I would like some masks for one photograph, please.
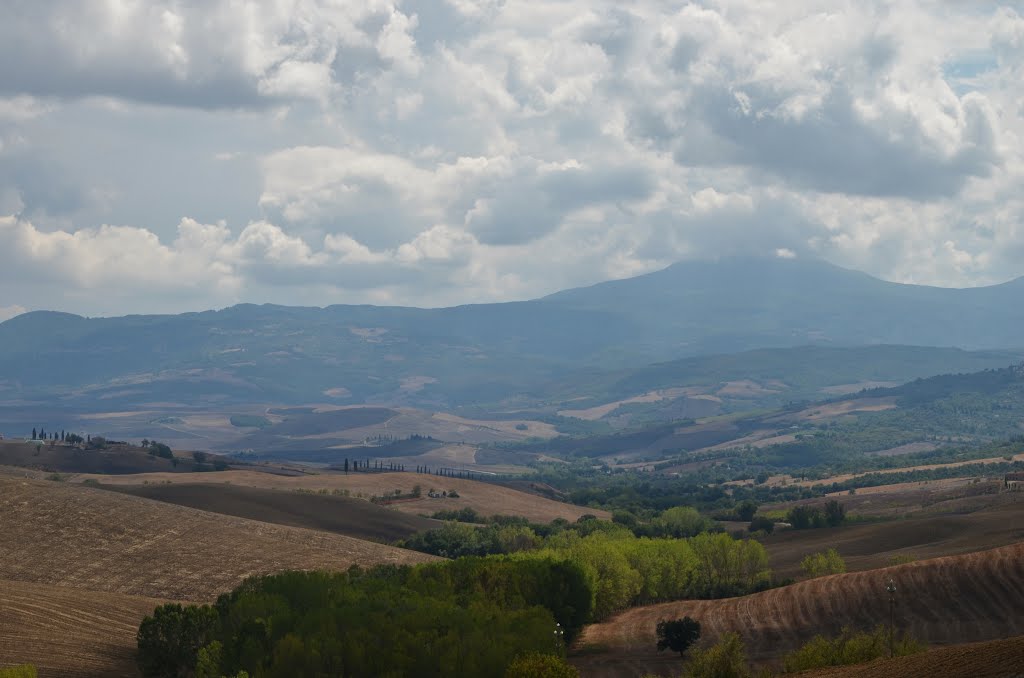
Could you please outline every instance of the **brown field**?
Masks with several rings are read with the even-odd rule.
[[[296,477],[274,475],[252,471],[226,471],[217,473],[150,474],[112,476],[82,475],[74,479],[80,482],[92,477],[104,484],[127,485],[140,485],[147,483],[230,484],[267,489],[295,490],[300,488],[316,491],[321,490],[348,489],[352,495],[377,496],[393,493],[396,488],[407,494],[418,484],[424,493],[421,499],[401,502],[393,505],[396,510],[416,515],[431,515],[437,511],[470,507],[485,515],[520,515],[532,521],[546,523],[558,518],[574,521],[588,513],[610,519],[609,512],[553,501],[486,482],[413,473],[326,473]],[[425,495],[431,487],[439,491],[456,490],[461,497],[450,499],[430,499]]]
[[[101,487],[131,495],[206,511],[282,525],[312,529],[382,543],[389,543],[406,538],[417,532],[441,527],[441,522],[401,512],[363,500],[340,496],[301,493],[292,491],[264,489],[233,485],[221,485],[172,483],[140,485],[99,485]]]
[[[0,667],[28,663],[37,667],[40,676],[81,678],[100,676],[134,678],[138,675],[134,660],[135,638],[141,620],[157,606],[165,601],[116,593],[96,592],[14,581],[0,581]]]
[[[579,648],[594,647],[573,659],[585,676],[633,676],[645,672],[679,672],[679,658],[660,656],[655,647],[655,624],[660,620],[690,616],[702,622],[703,643],[712,643],[724,632],[734,631],[742,636],[752,661],[770,663],[818,634],[837,635],[843,627],[866,630],[886,621],[889,615],[885,584],[892,577],[897,587],[896,625],[930,644],[948,644],[996,639],[1024,633],[1024,543],[966,555],[952,556],[870,571],[829,576],[739,598],[674,602],[627,610],[602,623],[587,627],[579,642]]]
[[[807,487],[825,484],[840,483],[874,473],[883,473],[887,474],[913,471],[957,468],[969,465],[1006,463],[1008,460],[1003,457],[991,457],[987,458],[977,459],[955,462],[912,466],[888,469],[878,472],[869,472],[842,474],[822,479],[800,481],[794,480],[790,483]],[[1024,461],[1024,453],[1013,455],[1011,461]]]
[[[78,485],[0,477],[0,554],[0,579],[176,600],[208,601],[231,589],[248,576],[290,569],[344,569],[353,564],[410,563],[429,561],[432,557],[344,536],[226,516]]]
[[[590,421],[599,420],[623,405],[638,403],[651,403],[669,399],[674,399],[684,395],[696,395],[701,390],[690,388],[672,388],[653,391],[637,396],[583,409],[557,411],[559,416],[572,417]]]
[[[0,441],[0,465],[20,467],[44,473],[101,473],[108,474],[162,472],[176,472],[176,468],[183,471],[192,465],[179,465],[175,467],[170,460],[149,455],[140,448],[116,446],[102,451],[87,451],[60,444],[51,446],[47,443],[36,444],[17,441]]]
[[[786,421],[819,421],[859,412],[871,412],[895,409],[897,406],[895,397],[882,397],[878,398],[861,398],[831,403],[821,403],[810,406],[803,410],[793,413],[785,413],[764,419],[765,422]]]
[[[939,676],[950,678],[965,676],[972,678],[1016,678],[1024,674],[1024,635],[1000,640],[937,648],[920,654],[892,659],[883,659],[859,665],[835,668],[798,674],[807,678],[888,678],[898,676],[902,678],[932,678]]]
[[[780,531],[762,540],[770,555],[770,563],[777,579],[803,577],[799,562],[807,555],[834,547],[845,560],[849,571],[869,570],[890,565],[892,557],[911,557],[917,560],[969,553],[1024,541],[1024,497],[1017,497],[1018,501],[994,505],[968,513],[939,515],[919,513],[920,517],[832,528]],[[1005,494],[997,497],[988,496],[979,499],[988,503],[1011,495]]]

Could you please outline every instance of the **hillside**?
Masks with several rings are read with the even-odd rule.
[[[396,490],[407,495],[420,485],[422,496],[418,499],[405,499],[390,505],[391,509],[415,515],[471,508],[486,516],[497,514],[522,516],[534,522],[546,523],[559,518],[574,521],[588,513],[604,518],[611,518],[607,512],[560,502],[487,482],[412,473],[323,473],[316,475],[282,476],[250,471],[228,471],[219,473],[153,474],[111,476],[84,475],[77,477],[76,481],[95,480],[105,485],[144,487],[144,483],[153,484],[202,484],[214,489],[227,483],[237,486],[275,490],[320,492],[347,491],[353,496],[361,495],[366,498],[391,494]],[[455,498],[431,498],[426,495],[433,488],[440,491],[456,490],[459,496]]]
[[[690,356],[812,344],[837,345],[894,344],[990,349],[1018,347],[1024,323],[1024,308],[1018,303],[1024,281],[964,290],[895,284],[817,261],[770,259],[724,259],[714,262],[688,261],[648,275],[563,292],[533,301],[433,309],[362,306],[311,308],[242,305],[222,310],[169,316],[136,316],[90,319],[64,313],[30,312],[0,324],[0,400],[54,402],[58,393],[62,407],[91,407],[100,398],[108,407],[133,403],[380,402],[443,406],[496,402],[586,370],[619,369]]]
[[[1024,542],[988,551],[922,561],[888,568],[824,577],[743,597],[720,600],[680,601],[627,610],[605,622],[586,628],[578,646],[595,646],[595,651],[580,655],[575,661],[587,676],[631,676],[641,667],[659,671],[669,666],[655,648],[655,624],[662,619],[676,619],[688,615],[702,622],[703,642],[712,642],[724,632],[734,631],[742,636],[752,661],[775,660],[818,634],[836,635],[845,627],[865,630],[888,620],[887,580],[894,579],[898,590],[895,624],[931,644],[949,644],[995,639],[1024,633]]]
[[[134,678],[138,677],[134,657],[136,635],[140,623],[162,600],[115,593],[90,591],[16,581],[0,580],[0,667],[28,663],[36,666],[41,677],[93,678],[97,676],[116,678]]]
[[[87,590],[180,600],[208,601],[252,575],[290,569],[344,569],[354,564],[412,563],[430,560],[429,556],[348,537],[222,515],[68,483],[0,477],[0,552],[5,554],[0,564],[0,580],[12,580]]]
[[[892,659],[881,659],[865,664],[797,674],[805,678],[888,678],[892,676],[903,678],[922,678],[966,676],[973,678],[1005,678],[1019,675],[1024,663],[1024,637],[1019,636],[1000,640],[939,648],[920,654]]]

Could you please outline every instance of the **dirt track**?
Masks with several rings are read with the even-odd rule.
[[[586,628],[578,646],[594,646],[597,651],[574,659],[584,676],[635,676],[647,671],[679,671],[679,662],[670,663],[656,651],[654,629],[659,620],[690,616],[700,621],[704,632],[702,642],[711,643],[724,632],[735,631],[742,636],[753,661],[775,660],[818,634],[838,634],[844,626],[865,630],[888,620],[888,601],[884,587],[891,576],[898,588],[895,624],[931,644],[949,644],[1000,638],[1024,633],[1024,542],[1010,546],[972,554],[947,557],[877,570],[825,577],[744,597],[721,600],[681,601],[628,610],[603,623]]]

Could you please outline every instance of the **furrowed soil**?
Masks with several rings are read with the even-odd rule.
[[[805,556],[834,547],[845,560],[849,571],[869,570],[890,565],[893,558],[902,557],[918,560],[974,552],[1024,541],[1024,496],[1004,495],[981,498],[989,500],[1010,498],[1015,501],[965,513],[954,513],[889,520],[882,522],[829,528],[781,531],[762,540],[770,556],[770,564],[778,580],[802,577],[800,562]]]
[[[89,591],[22,582],[0,580],[0,667],[23,664],[34,664],[42,677],[82,677],[103,676],[133,678],[138,675],[134,657],[136,633],[143,618],[165,601],[123,594]]]
[[[883,659],[859,665],[840,667],[798,674],[804,678],[889,678],[897,676],[901,678],[932,678],[939,676],[946,678],[964,677],[977,678],[1015,678],[1024,674],[1024,637],[1020,636],[1001,640],[934,649],[920,654],[892,659]]]
[[[889,620],[889,604],[884,588],[891,577],[898,589],[894,623],[929,644],[948,644],[990,640],[1024,633],[1024,543],[982,552],[941,558],[882,569],[824,577],[752,595],[730,599],[679,601],[627,610],[602,623],[587,627],[577,645],[581,652],[572,660],[586,677],[636,676],[648,672],[669,675],[680,672],[680,660],[656,651],[655,627],[658,621],[691,616],[702,623],[702,644],[711,644],[725,632],[738,632],[745,642],[750,659],[762,663],[775,662],[816,635],[837,635],[843,628],[870,629]]]
[[[483,515],[518,515],[535,522],[546,523],[558,518],[574,521],[586,513],[607,519],[611,517],[608,512],[555,501],[486,482],[405,472],[363,473],[321,473],[317,475],[283,476],[251,471],[225,471],[216,473],[149,474],[106,476],[84,474],[74,479],[80,481],[93,479],[105,485],[141,485],[145,483],[231,484],[241,486],[292,491],[298,489],[317,491],[347,490],[353,495],[361,494],[366,497],[393,494],[396,489],[403,494],[410,494],[416,486],[421,486],[421,499],[405,500],[390,505],[396,510],[412,515],[431,515],[435,512],[471,508]],[[458,498],[430,498],[426,495],[432,487],[439,492],[457,490]]]
[[[140,497],[211,512],[277,524],[323,531],[378,542],[391,542],[408,537],[417,532],[442,527],[442,522],[404,513],[363,500],[346,497],[257,488],[226,484],[219,485],[171,483],[173,484],[131,486],[121,485],[100,485],[99,487]]]
[[[227,516],[68,483],[0,477],[0,580],[13,580],[95,591],[179,600],[208,601],[232,589],[246,577],[290,569],[347,569],[350,565],[399,564],[430,561],[433,557],[345,536]]]

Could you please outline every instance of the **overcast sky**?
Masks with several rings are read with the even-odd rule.
[[[0,320],[26,309],[57,309],[92,315],[200,310],[244,301],[310,305],[365,303],[431,306],[529,298],[569,287],[651,271],[685,258],[748,254],[818,257],[891,280],[953,286],[988,284],[1024,275],[1024,6],[978,2],[769,1],[637,2],[581,0],[335,0],[120,0],[6,0],[0,27]]]

